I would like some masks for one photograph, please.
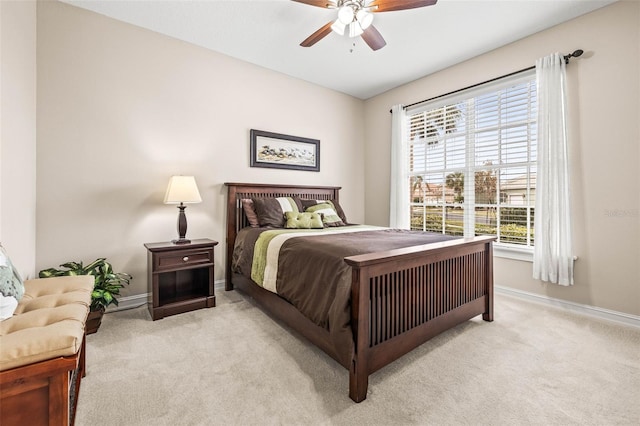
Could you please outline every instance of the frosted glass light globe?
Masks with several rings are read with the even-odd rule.
[[[349,6],[344,6],[339,9],[338,14],[338,20],[345,25],[349,24],[353,21],[354,17],[354,9]]]

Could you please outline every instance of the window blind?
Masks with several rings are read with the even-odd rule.
[[[483,235],[497,235],[499,243],[533,246],[536,163],[536,130],[537,112],[535,70],[531,70],[407,109],[407,126],[406,137],[410,191],[411,228],[464,236]]]

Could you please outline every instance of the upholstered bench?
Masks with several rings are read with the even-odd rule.
[[[81,379],[84,375],[85,363],[85,323],[89,309],[94,281],[94,277],[85,275],[28,280],[24,282],[25,292],[12,317],[0,322],[0,425],[64,425],[73,424],[76,403]]]

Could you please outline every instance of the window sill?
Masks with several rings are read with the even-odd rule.
[[[533,262],[533,248],[526,248],[505,244],[495,243],[493,246],[494,257],[497,257],[530,262]]]

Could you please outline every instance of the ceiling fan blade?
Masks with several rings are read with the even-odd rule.
[[[375,7],[370,11],[375,12],[382,12],[404,10],[408,9],[424,7],[433,5],[437,3],[437,0],[373,0],[369,5],[369,7]]]
[[[336,2],[332,0],[292,0],[292,1],[323,8],[336,7]]]
[[[332,31],[331,27],[334,21],[331,21],[312,34],[299,45],[303,47],[308,47],[312,46],[326,36]]]
[[[366,43],[372,50],[376,51],[380,49],[386,45],[386,42],[378,30],[371,24],[363,33],[361,36]]]

